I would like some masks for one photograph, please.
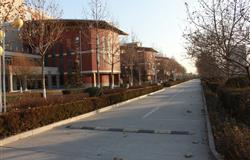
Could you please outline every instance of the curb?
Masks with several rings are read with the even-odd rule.
[[[222,156],[216,151],[215,144],[214,140],[213,133],[210,120],[208,111],[207,106],[206,99],[204,93],[203,86],[201,85],[202,98],[205,114],[206,125],[208,137],[208,142],[210,150],[214,159],[219,160],[223,160]]]
[[[32,136],[45,132],[57,127],[61,126],[77,121],[81,119],[87,118],[96,114],[105,112],[112,109],[120,106],[137,100],[142,99],[150,95],[155,94],[160,92],[165,91],[166,87],[162,89],[157,91],[144,95],[122,102],[112,105],[96,110],[91,112],[87,113],[74,117],[64,120],[47,125],[39,128],[24,132],[4,139],[0,140],[0,146],[3,146],[10,143]]]

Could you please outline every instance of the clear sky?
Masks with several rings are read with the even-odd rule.
[[[138,38],[143,44],[145,46],[153,47],[164,53],[167,56],[176,58],[181,64],[185,66],[188,72],[197,72],[192,62],[187,58],[184,47],[185,47],[184,40],[182,37],[182,35],[186,26],[186,16],[185,1],[192,5],[196,0],[106,0],[107,2],[109,12],[113,19],[118,22],[121,29],[128,33],[132,31],[136,34]],[[76,19],[87,17],[83,15],[83,8],[87,9],[89,0],[59,0],[64,13],[63,18],[78,18]]]

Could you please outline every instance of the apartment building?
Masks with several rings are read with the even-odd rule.
[[[109,86],[112,82],[112,74],[114,77],[114,82],[116,86],[119,86],[120,78],[120,47],[119,36],[123,35],[127,35],[126,33],[116,27],[105,21],[63,19],[56,22],[58,23],[63,23],[65,28],[60,38],[57,42],[48,52],[46,56],[46,66],[51,67],[57,67],[60,75],[60,85],[67,85],[74,81],[74,75],[80,77],[84,87],[92,87],[97,86],[98,82],[98,70],[99,68],[100,80],[100,86]]]
[[[151,83],[155,81],[156,65],[155,60],[155,56],[158,52],[156,50],[150,47],[142,47],[141,43],[135,42],[137,43],[128,43],[121,45],[121,66],[123,71],[125,72],[125,68],[131,70],[131,68],[134,72],[133,73],[133,81],[140,83],[141,82],[149,82]],[[128,79],[126,76],[123,76],[125,83],[127,83]],[[128,75],[127,72],[126,75]]]

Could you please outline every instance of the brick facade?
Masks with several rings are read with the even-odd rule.
[[[96,86],[97,80],[97,63],[96,56],[99,55],[99,67],[101,86],[109,86],[111,82],[111,77],[112,65],[111,61],[114,62],[113,68],[115,80],[115,84],[119,86],[120,66],[120,52],[119,35],[125,35],[127,34],[104,21],[100,21],[99,24],[98,29],[94,26],[96,25],[95,21],[85,20],[63,20],[59,22],[65,24],[65,30],[62,34],[60,39],[49,51],[46,57],[46,66],[54,67],[58,67],[61,77],[65,84],[69,83],[76,74],[79,74],[85,87]],[[111,60],[113,54],[114,47],[116,51],[115,57]]]
[[[122,69],[125,73],[124,67],[129,69],[132,67],[133,67],[134,73],[134,82],[139,81],[140,77],[142,82],[153,82],[155,78],[155,54],[158,52],[152,48],[148,47],[143,47],[138,43],[126,43],[128,44],[123,44],[121,47],[121,57]],[[126,82],[129,80],[123,80]],[[126,79],[124,76],[122,77],[125,79]],[[132,56],[132,60],[131,58]]]

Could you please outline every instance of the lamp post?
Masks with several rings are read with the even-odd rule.
[[[5,56],[5,33],[7,29],[4,23],[5,22],[1,23],[0,28],[3,28],[0,31],[0,40],[2,44],[2,46],[0,46],[0,80],[0,112],[4,111],[5,112],[7,111],[6,100],[6,73]],[[12,22],[12,26],[17,29],[19,30],[23,25],[23,20],[18,17]]]

